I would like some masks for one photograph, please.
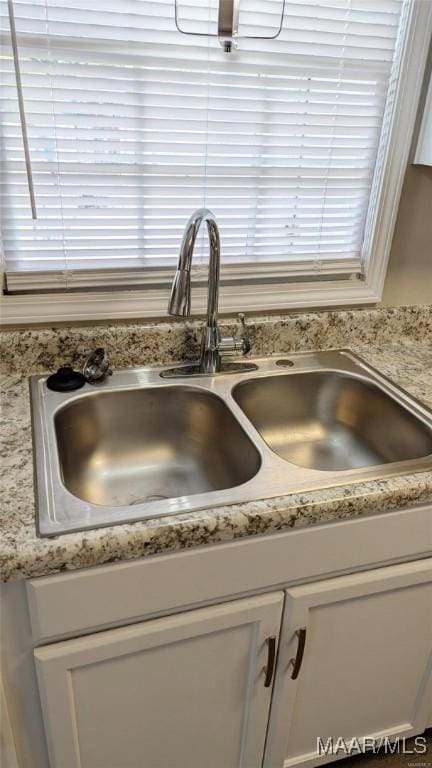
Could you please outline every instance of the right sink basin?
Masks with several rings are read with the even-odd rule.
[[[271,449],[282,458],[298,466],[325,471],[347,470],[421,458],[432,454],[432,432],[426,425],[374,383],[352,374],[331,370],[261,377],[240,383],[233,390],[234,399]]]

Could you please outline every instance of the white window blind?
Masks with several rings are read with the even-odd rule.
[[[252,40],[244,35],[272,35],[277,27],[283,0],[245,0],[241,7],[239,48],[229,55],[223,52],[216,37],[180,34],[175,25],[174,0],[15,0],[14,6],[38,218],[31,218],[7,15],[7,0],[0,0],[2,19],[1,100],[2,230],[9,290],[103,284],[107,269],[147,276],[175,264],[184,226],[193,209],[205,205],[213,210],[220,224],[223,266],[244,275],[271,273],[271,269],[314,273],[360,272],[364,258],[364,235],[383,130],[386,103],[402,15],[403,0],[286,0],[283,28],[278,39]],[[178,0],[181,26],[193,32],[215,33],[216,0]]]

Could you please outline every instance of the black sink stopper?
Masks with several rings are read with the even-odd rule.
[[[57,372],[49,376],[46,382],[48,389],[59,392],[70,392],[79,389],[84,386],[86,380],[83,374],[74,370],[69,366],[65,366],[58,369]]]

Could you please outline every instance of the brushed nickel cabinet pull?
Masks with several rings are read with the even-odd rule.
[[[298,677],[302,664],[304,653],[306,641],[306,629],[305,627],[296,631],[295,633],[298,638],[298,643],[296,656],[294,660],[293,669],[291,679],[294,680]]]
[[[264,687],[269,688],[272,683],[275,666],[276,656],[276,636],[271,636],[266,639],[268,653],[267,664],[264,670],[265,674]]]

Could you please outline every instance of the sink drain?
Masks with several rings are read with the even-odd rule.
[[[155,502],[155,501],[166,500],[168,497],[164,495],[158,494],[152,494],[154,495],[150,495],[136,499],[130,502],[130,506],[136,505],[144,503]]]

